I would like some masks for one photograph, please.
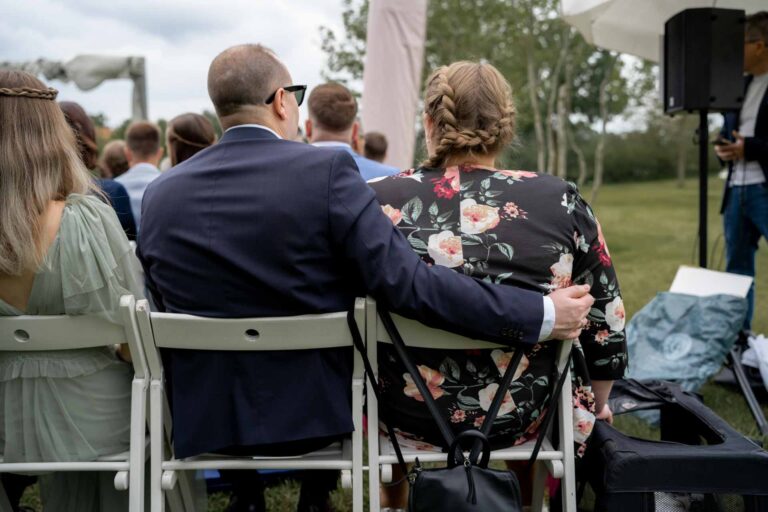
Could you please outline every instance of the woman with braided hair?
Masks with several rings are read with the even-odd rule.
[[[595,303],[573,353],[573,376],[575,437],[581,455],[596,418],[612,420],[607,400],[613,380],[622,377],[627,363],[623,305],[616,276],[598,221],[574,185],[552,176],[528,171],[496,169],[497,156],[514,140],[516,113],[509,84],[494,66],[486,63],[460,62],[436,69],[427,80],[423,118],[428,159],[419,167],[388,178],[369,181],[386,213],[428,265],[442,265],[488,281],[531,289],[545,294],[575,284],[590,284]],[[431,392],[456,432],[481,426],[513,352],[499,349],[478,351],[413,349],[409,350]],[[544,407],[551,387],[557,342],[539,343],[525,354],[492,428],[490,439],[493,448],[509,447],[534,437],[546,411]],[[443,440],[409,374],[389,345],[380,343],[381,413],[408,443],[443,445]],[[385,488],[383,506],[404,507],[403,489]]]
[[[113,209],[93,194],[97,189],[81,158],[75,136],[55,100],[57,93],[28,73],[0,69],[0,279],[0,316],[98,314],[113,322],[120,322],[119,299],[124,294],[143,295],[137,262]],[[0,352],[0,452],[4,462],[85,461],[129,450],[130,391],[133,374],[127,347],[106,346],[74,351]],[[64,472],[39,476],[41,495],[46,511],[87,512],[127,510],[127,493],[116,491],[109,473]],[[0,510],[4,498],[0,487]]]
[[[216,142],[216,133],[212,124],[205,116],[194,113],[186,113],[175,117],[168,123],[166,132],[167,148],[172,167],[188,159],[197,153],[210,146]]]

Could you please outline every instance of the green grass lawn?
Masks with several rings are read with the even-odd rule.
[[[601,222],[619,278],[628,316],[634,314],[660,291],[667,291],[679,265],[696,265],[698,261],[697,228],[698,218],[698,187],[696,181],[690,180],[680,189],[673,181],[612,185],[605,185],[593,207]],[[754,438],[759,437],[755,424],[743,399],[736,389],[708,383],[701,391],[707,404],[744,434]],[[722,189],[722,181],[713,178],[709,184],[709,234],[711,258],[709,268],[723,270],[724,264],[721,216],[718,212]],[[763,239],[758,260],[758,282],[755,317],[752,328],[757,332],[768,333],[768,251]],[[267,497],[270,511],[287,512],[294,510],[297,497],[297,485],[289,483],[269,489]],[[631,418],[621,418],[616,423],[625,431],[642,437],[653,436],[653,431],[644,424]],[[347,492],[339,491],[334,497],[338,511],[349,511],[351,498]],[[223,512],[227,501],[226,496],[218,494],[210,498],[212,512]],[[28,492],[27,503],[35,504],[36,491]],[[768,406],[763,408],[768,415]]]

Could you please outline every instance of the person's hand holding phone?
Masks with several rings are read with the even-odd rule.
[[[720,137],[714,142],[715,154],[723,161],[729,161],[740,160],[744,158],[744,138],[738,131],[733,131],[733,135],[735,139],[735,142],[728,141]]]

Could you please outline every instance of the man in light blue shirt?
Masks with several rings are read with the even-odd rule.
[[[137,232],[140,230],[141,212],[141,205],[145,190],[150,183],[160,176],[158,166],[163,154],[163,149],[160,143],[160,130],[155,124],[145,121],[138,121],[131,124],[126,131],[126,147],[125,151],[129,166],[129,170],[115,179],[125,187],[129,197],[134,218]]]
[[[389,176],[400,172],[397,168],[388,166],[362,156],[354,151],[352,144],[357,142],[360,128],[356,120],[357,112],[357,103],[354,97],[348,89],[339,83],[327,83],[314,88],[310,94],[308,102],[309,119],[305,122],[305,130],[308,141],[315,146],[322,147],[335,147],[346,151],[352,155],[364,180],[368,181],[374,178]]]

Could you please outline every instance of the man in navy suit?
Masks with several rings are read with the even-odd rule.
[[[208,89],[225,133],[219,142],[165,173],[148,187],[143,202],[143,218],[138,250],[155,303],[160,310],[212,317],[282,316],[350,310],[356,297],[370,294],[393,311],[437,327],[500,343],[533,343],[546,338],[576,338],[593,301],[586,287],[573,287],[544,298],[538,293],[477,281],[444,267],[424,265],[381,209],[372,190],[364,183],[350,154],[294,142],[305,87],[292,85],[291,75],[273,53],[260,45],[242,45],[225,50],[210,64]],[[164,354],[174,425],[174,447],[177,458],[206,452],[267,454],[304,452],[324,446],[353,430],[350,407],[351,349],[330,349],[300,352],[241,353],[171,350]],[[328,488],[301,497],[298,510],[325,510]],[[231,510],[260,510],[261,502]]]
[[[725,186],[721,211],[724,219],[724,231],[726,243],[726,271],[734,273],[755,277],[755,258],[760,238],[768,239],[768,11],[762,11],[747,17],[745,27],[744,59],[745,83],[744,103],[739,111],[726,114],[719,144],[714,147],[719,159],[728,163],[728,176]],[[754,307],[754,284],[748,295],[749,307],[744,324],[744,331],[750,331]]]

